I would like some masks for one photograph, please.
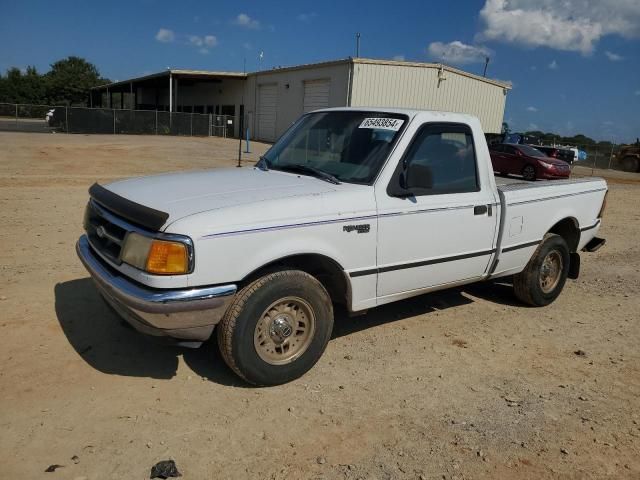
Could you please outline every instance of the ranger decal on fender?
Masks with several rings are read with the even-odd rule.
[[[343,231],[349,233],[355,230],[358,234],[365,233],[369,233],[370,231],[370,224],[360,224],[358,225],[347,225],[343,226]]]

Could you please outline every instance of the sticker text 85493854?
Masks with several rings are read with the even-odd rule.
[[[391,118],[365,118],[361,124],[360,124],[359,128],[378,129],[390,130],[394,131],[398,131],[405,121],[401,119]]]

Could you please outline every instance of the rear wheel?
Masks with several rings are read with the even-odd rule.
[[[522,272],[514,276],[514,288],[516,296],[523,302],[533,306],[545,306],[553,302],[561,292],[568,276],[570,253],[566,242],[561,236],[554,234],[547,234]]]
[[[622,159],[622,168],[624,171],[631,172],[636,172],[640,171],[640,163],[637,158],[631,156],[627,156]]]
[[[239,292],[217,328],[218,344],[225,362],[240,376],[250,383],[257,385],[277,385],[296,379],[313,367],[324,351],[331,335],[333,324],[333,310],[329,294],[318,280],[305,272],[294,270],[285,270],[266,275],[248,285]]]
[[[526,165],[523,169],[522,174],[525,180],[529,181],[533,181],[536,179],[536,175],[535,168],[531,165]]]

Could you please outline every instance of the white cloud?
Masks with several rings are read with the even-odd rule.
[[[396,55],[391,58],[395,61],[405,61],[406,59],[404,55]]]
[[[624,59],[625,58],[620,55],[609,51],[605,51],[605,54],[607,58],[611,61],[615,62],[620,61]]]
[[[173,31],[169,29],[161,28],[160,28],[157,33],[156,32],[155,38],[158,42],[165,43],[170,43],[174,41],[175,39],[175,35]]]
[[[596,1],[584,0],[487,0],[479,15],[485,27],[478,37],[482,40],[499,40],[534,47],[542,46],[565,51],[576,51],[585,54],[592,53],[598,41],[604,36],[614,34],[629,38],[640,37],[640,10],[637,0],[600,0]]]
[[[537,70],[537,66],[534,65],[530,67],[531,72],[532,71],[536,71]]]
[[[526,108],[527,111],[532,112],[537,112],[538,110],[537,108],[533,106],[530,106]]]
[[[298,20],[302,22],[308,22],[317,17],[317,13],[315,12],[311,12],[307,13],[302,13],[297,16],[297,20]]]
[[[553,60],[552,62],[548,64],[548,68],[553,70],[558,69],[558,64],[556,60]]]
[[[196,35],[189,35],[187,36],[189,44],[193,46],[198,48],[199,53],[204,54],[209,54],[209,49],[214,47],[218,45],[217,37],[213,35],[198,36]]]
[[[441,42],[434,42],[429,45],[427,51],[432,58],[454,64],[463,64],[479,62],[484,62],[487,56],[491,56],[493,52],[489,49],[485,47],[465,44],[459,41],[454,41],[446,44]]]
[[[251,29],[260,29],[260,22],[257,20],[252,18],[248,15],[244,13],[239,13],[232,23],[239,26]]]

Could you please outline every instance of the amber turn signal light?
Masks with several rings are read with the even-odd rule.
[[[146,263],[146,271],[150,273],[163,275],[180,274],[188,273],[188,254],[186,245],[182,243],[159,240],[153,240],[149,252]]]

